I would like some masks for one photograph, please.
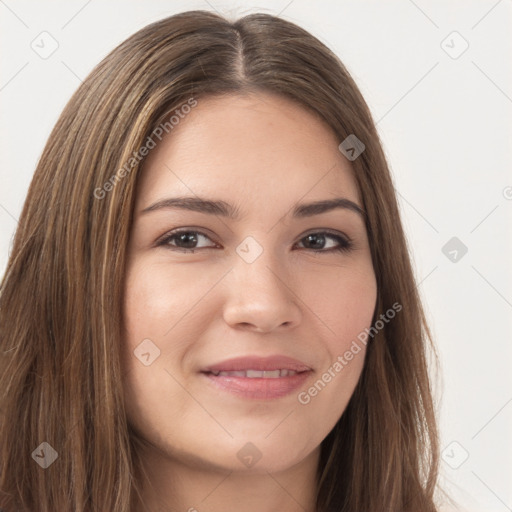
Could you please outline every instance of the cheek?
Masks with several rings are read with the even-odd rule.
[[[162,321],[167,313],[173,306],[169,300],[172,294],[166,291],[171,283],[158,274],[152,266],[146,266],[135,264],[127,271],[124,311],[125,324],[127,328],[127,333],[130,340],[135,338],[157,336],[158,326]]]
[[[147,262],[135,259],[127,268],[123,309],[123,335],[121,347],[123,369],[133,388],[133,392],[147,391],[161,387],[163,381],[171,379],[165,371],[172,368],[180,368],[187,353],[195,340],[200,338],[201,331],[210,320],[212,312],[207,300],[203,300],[218,279],[217,275],[206,276],[202,273],[198,276],[197,270],[190,266],[171,265],[159,262]],[[144,359],[141,355],[149,353],[145,361],[149,366],[144,366]],[[174,392],[170,390],[169,398]]]
[[[332,357],[344,352],[364,329],[370,326],[373,316],[377,299],[377,285],[373,268],[369,262],[364,262],[356,268],[339,267],[334,271],[310,274],[305,273],[301,279],[301,297],[308,309],[314,313],[315,321],[322,334],[322,338]]]
[[[124,305],[124,315],[127,339],[131,342],[148,337],[163,340],[173,328],[181,329],[182,321],[187,322],[187,314],[204,294],[205,282],[188,268],[177,266],[172,270],[167,266],[158,263],[144,264],[136,262],[127,271],[125,300]]]
[[[322,334],[322,348],[325,352],[324,363],[316,372],[315,380],[309,382],[309,387],[302,389],[297,397],[302,413],[308,418],[321,418],[321,429],[311,431],[311,436],[316,436],[319,443],[335,425],[346,409],[361,375],[365,360],[366,346],[361,335],[365,329],[370,327],[377,299],[377,289],[374,273],[370,271],[357,274],[341,275],[335,280],[319,282],[318,292],[310,292],[307,302],[315,305],[312,309],[317,317],[316,326]]]
[[[302,291],[303,299],[313,313],[317,332],[322,342],[322,348],[325,352],[322,368],[318,368],[317,378],[312,387],[305,391],[304,399],[300,403],[310,403],[311,409],[334,425],[346,406],[360,377],[364,365],[366,349],[366,331],[371,325],[377,299],[377,285],[372,266],[367,262],[356,270],[339,267],[336,273],[309,275],[302,282]]]
[[[188,322],[187,312],[197,300],[195,298],[197,285],[184,271],[172,272],[158,264],[135,261],[127,268],[123,309],[124,332],[121,347],[121,355],[124,378],[123,382],[127,415],[130,422],[144,437],[154,440],[160,440],[162,426],[169,423],[168,411],[172,409],[179,416],[183,414],[183,394],[181,388],[166,371],[171,367],[169,361],[180,361],[186,346],[186,337],[181,338],[180,333],[193,327]],[[171,344],[163,342],[171,336],[176,340],[184,339]],[[165,387],[165,393],[159,393]]]

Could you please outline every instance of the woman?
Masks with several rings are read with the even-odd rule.
[[[276,510],[299,511],[433,511],[438,465],[438,437],[426,359],[431,340],[415,284],[391,178],[369,109],[345,67],[322,43],[294,24],[266,14],[253,14],[232,23],[211,12],[191,11],[151,24],[122,43],[93,70],[68,103],[43,151],[24,206],[1,289],[0,306],[1,349],[0,506],[10,511]]]

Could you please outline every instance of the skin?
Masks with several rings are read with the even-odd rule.
[[[292,218],[290,213],[295,204],[344,197],[363,207],[350,163],[338,150],[339,141],[326,124],[298,105],[275,94],[259,94],[200,99],[197,106],[150,152],[139,180],[129,249],[124,302],[123,369],[128,421],[148,445],[141,453],[148,480],[144,487],[144,510],[219,512],[314,511],[316,474],[321,443],[342,415],[354,390],[364,365],[365,346],[308,404],[300,404],[296,395],[312,386],[350,346],[364,328],[370,326],[377,299],[377,286],[363,217],[348,209],[337,209],[307,218]],[[281,353],[300,360],[314,368],[305,386],[282,398],[263,400],[246,399],[213,388],[199,372],[206,365],[245,355],[267,356]],[[163,209],[142,213],[145,208],[163,199],[180,195],[198,196],[230,202],[239,208],[242,218],[237,221],[220,216],[184,210]],[[238,255],[235,249],[250,235],[264,251],[250,264]],[[133,353],[143,339],[150,339],[161,354],[147,367]],[[177,227],[196,231],[197,240],[183,244],[177,236],[162,247],[155,243]],[[249,441],[257,448],[262,458],[249,468],[236,455]],[[326,251],[341,244],[324,231],[351,238],[353,245],[349,252]],[[179,248],[195,247],[195,253],[179,252]],[[320,238],[309,241],[305,236],[314,233]]]

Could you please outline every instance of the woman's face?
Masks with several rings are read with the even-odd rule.
[[[328,209],[303,205],[342,198],[363,207],[349,161],[338,151],[339,142],[328,127],[311,114],[280,96],[262,94],[202,99],[149,154],[139,182],[130,242],[125,289],[123,357],[128,421],[170,461],[232,471],[280,471],[319,453],[319,445],[343,414],[363,369],[365,348],[361,342],[354,348],[356,336],[370,326],[376,302],[376,283],[364,219],[355,209],[340,207]],[[230,365],[226,360],[255,357]],[[228,374],[207,373],[224,369]],[[181,197],[181,206],[170,201]]]

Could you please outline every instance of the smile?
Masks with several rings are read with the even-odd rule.
[[[231,377],[254,378],[278,378],[292,376],[300,373],[292,370],[284,369],[268,371],[255,370],[247,369],[249,370],[231,371],[212,371],[211,373],[216,376],[220,376],[225,377],[229,376]]]

